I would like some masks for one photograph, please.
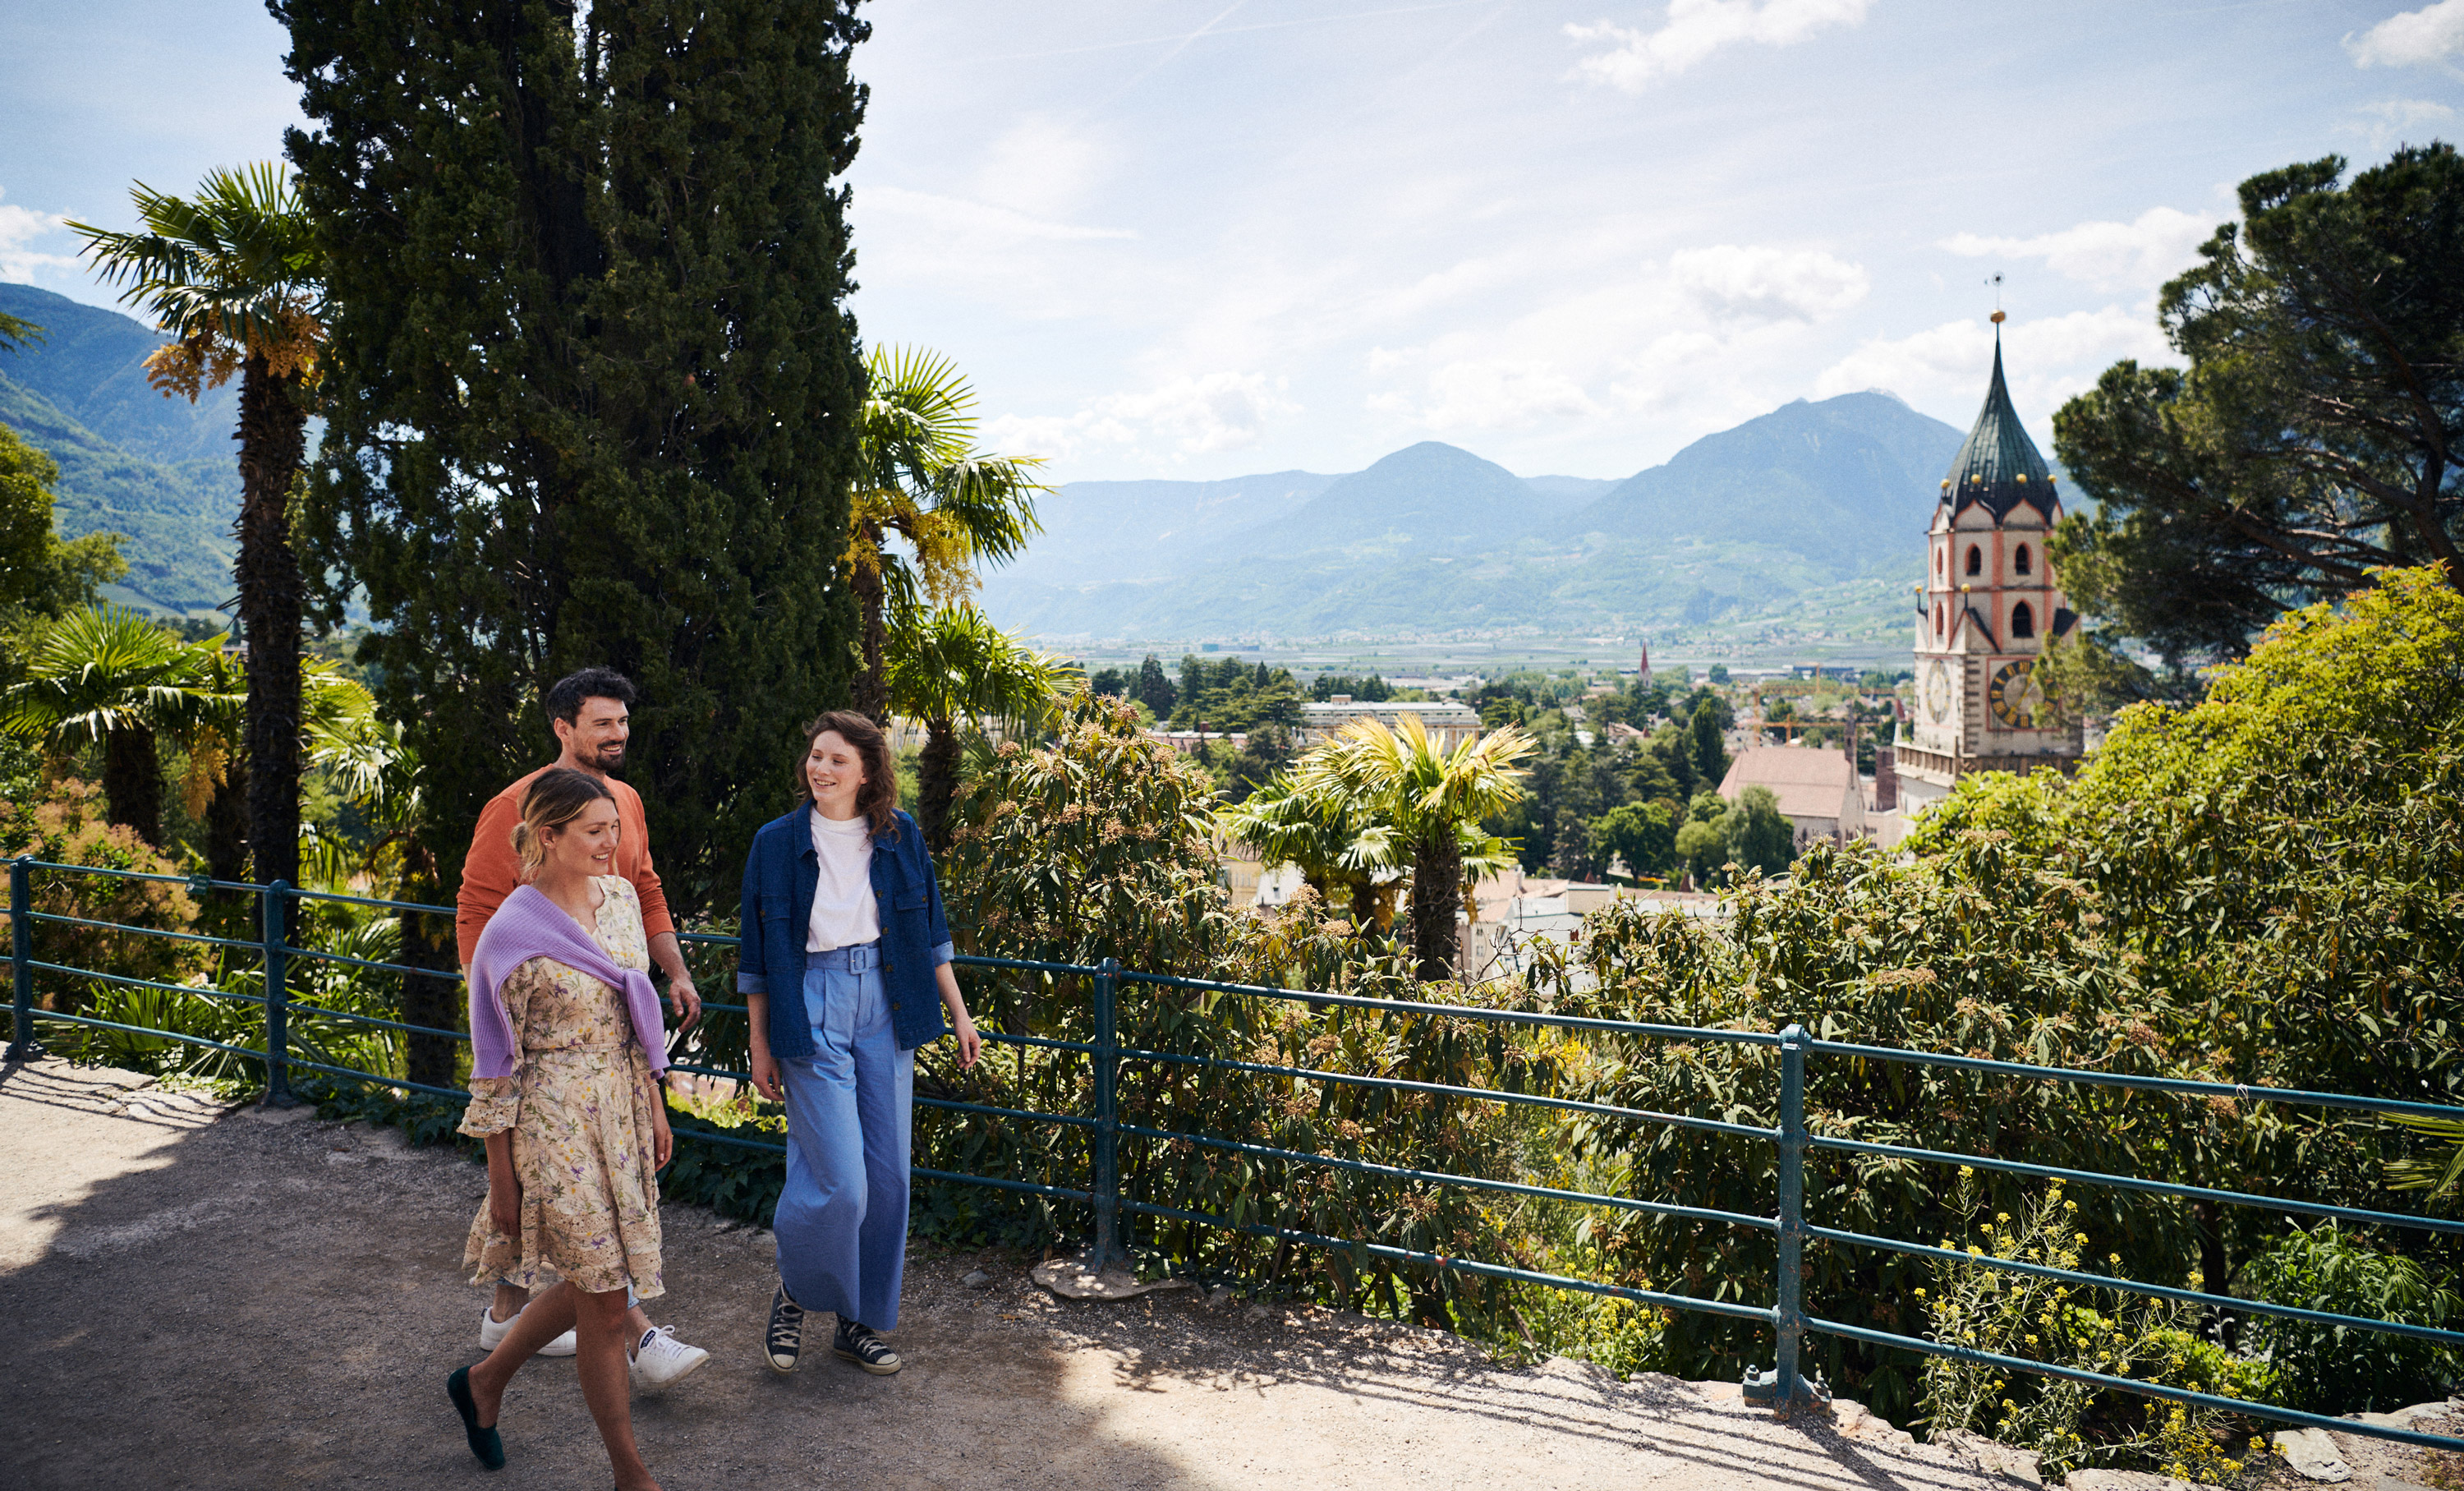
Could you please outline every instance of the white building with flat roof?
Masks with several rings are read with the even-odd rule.
[[[1302,704],[1301,746],[1320,744],[1357,721],[1372,720],[1395,728],[1405,716],[1417,717],[1439,749],[1448,749],[1483,732],[1478,712],[1461,701],[1373,702],[1356,701],[1346,695],[1337,695],[1326,702]]]

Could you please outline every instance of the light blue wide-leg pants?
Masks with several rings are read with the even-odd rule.
[[[788,1109],[787,1177],[774,1220],[779,1273],[793,1301],[808,1311],[828,1312],[885,1332],[896,1327],[909,1213],[913,1052],[898,1050],[879,968],[816,966],[805,972],[803,997],[815,1049],[811,1057],[780,1060]]]

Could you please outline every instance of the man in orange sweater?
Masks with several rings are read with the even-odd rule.
[[[620,826],[614,867],[635,886],[651,960],[669,978],[670,1002],[683,1029],[697,1021],[701,1003],[686,965],[649,849],[643,802],[637,790],[611,773],[621,767],[629,732],[629,705],[638,697],[629,680],[612,670],[593,668],[568,676],[549,688],[544,701],[561,748],[558,760],[520,778],[490,800],[480,814],[457,896],[456,940],[466,974],[481,934],[496,910],[522,881],[522,868],[511,842],[522,793],[537,777],[557,766],[585,772],[605,784],[617,805]],[[628,1296],[632,1379],[637,1386],[662,1387],[680,1379],[708,1359],[708,1351],[676,1341],[671,1327],[655,1327]],[[500,1283],[481,1325],[481,1346],[492,1350],[528,1301],[527,1290]],[[576,1347],[570,1331],[546,1347],[541,1354],[569,1355]]]

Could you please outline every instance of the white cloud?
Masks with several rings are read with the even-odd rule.
[[[1618,428],[1636,413],[1682,413],[1707,423],[1760,412],[1771,384],[1797,386],[1814,353],[1815,326],[1863,300],[1871,284],[1865,268],[1817,249],[1727,244],[1675,251],[1663,260],[1632,261],[1561,286],[1537,266],[1520,284],[1539,291],[1538,303],[1505,321],[1457,324],[1416,346],[1378,345],[1370,350],[1365,367],[1387,385],[1368,397],[1367,406],[1407,426],[1434,431],[1545,429],[1556,434]]]
[[[1631,28],[1604,20],[1589,25],[1567,25],[1564,33],[1577,41],[1608,41],[1616,44],[1610,51],[1582,58],[1577,65],[1578,75],[1630,93],[1640,93],[1653,79],[1685,71],[1727,46],[1742,42],[1786,47],[1827,28],[1860,24],[1872,0],[1671,0],[1664,24],[1654,32]]]
[[[1024,213],[1048,218],[1066,217],[1080,210],[1109,172],[1114,152],[1094,133],[1044,115],[1032,115],[1012,125],[987,146],[975,179],[973,195],[982,200]]]
[[[1550,418],[1581,418],[1602,413],[1601,408],[1572,377],[1543,360],[1488,359],[1449,361],[1428,375],[1425,399],[1395,393],[1373,394],[1367,401],[1369,408],[1393,414],[1432,431],[1526,429]]]
[[[2019,413],[2043,442],[2055,409],[2089,388],[2107,366],[2124,358],[2169,365],[2179,361],[2157,328],[2150,307],[2107,306],[2039,320],[2014,321],[2006,328],[2005,369]],[[1815,398],[1885,388],[1920,409],[1962,412],[1954,421],[1964,427],[1987,388],[1995,342],[1991,325],[1980,319],[1962,319],[1897,339],[1869,339],[1815,379]]]
[[[2360,134],[2368,139],[2372,152],[2385,153],[2397,145],[2418,138],[2418,132],[2434,129],[2456,117],[2454,109],[2445,104],[2424,100],[2387,100],[2364,105],[2357,111],[2366,117],[2366,122],[2340,126],[2343,132]]]
[[[2109,289],[2151,288],[2189,268],[2197,248],[2213,233],[2214,223],[2196,215],[2162,207],[2148,210],[2132,222],[2094,221],[2033,237],[1990,237],[1963,233],[1946,241],[1941,247],[1966,257],[2039,258],[2057,274]]]
[[[1088,227],[1051,220],[1006,207],[890,187],[875,187],[865,193],[863,206],[921,222],[936,229],[976,239],[1062,241],[1135,238],[1135,233],[1126,230]]]
[[[1678,251],[1669,259],[1670,278],[1716,319],[1815,320],[1849,308],[1866,296],[1870,284],[1864,269],[1819,251],[1721,245],[1704,249]]]
[[[2419,10],[2396,14],[2363,33],[2345,36],[2344,45],[2358,66],[2387,65],[2399,66],[2433,64],[2464,53],[2464,0],[2438,0]]]
[[[30,245],[55,235],[67,236],[62,214],[45,213],[0,202],[0,279],[24,282],[34,278],[39,270],[52,269],[73,269],[77,262],[75,254],[43,253]]]
[[[1177,459],[1191,456],[1247,448],[1261,442],[1271,419],[1300,411],[1285,394],[1286,381],[1260,374],[1219,371],[1201,375],[1184,375],[1149,389],[1096,398],[1070,415],[1001,415],[985,424],[986,447],[1005,453],[1065,459],[1093,451]]]

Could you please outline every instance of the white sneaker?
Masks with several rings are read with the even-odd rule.
[[[493,1306],[483,1308],[479,1338],[482,1349],[491,1352],[501,1343],[513,1324],[513,1320],[498,1322],[493,1318]],[[578,1345],[575,1331],[569,1329],[541,1347],[537,1355],[552,1357],[568,1357],[577,1354]]]
[[[676,1341],[672,1327],[662,1325],[645,1332],[639,1342],[627,1370],[631,1384],[638,1389],[660,1390],[682,1380],[709,1359],[710,1351]]]

